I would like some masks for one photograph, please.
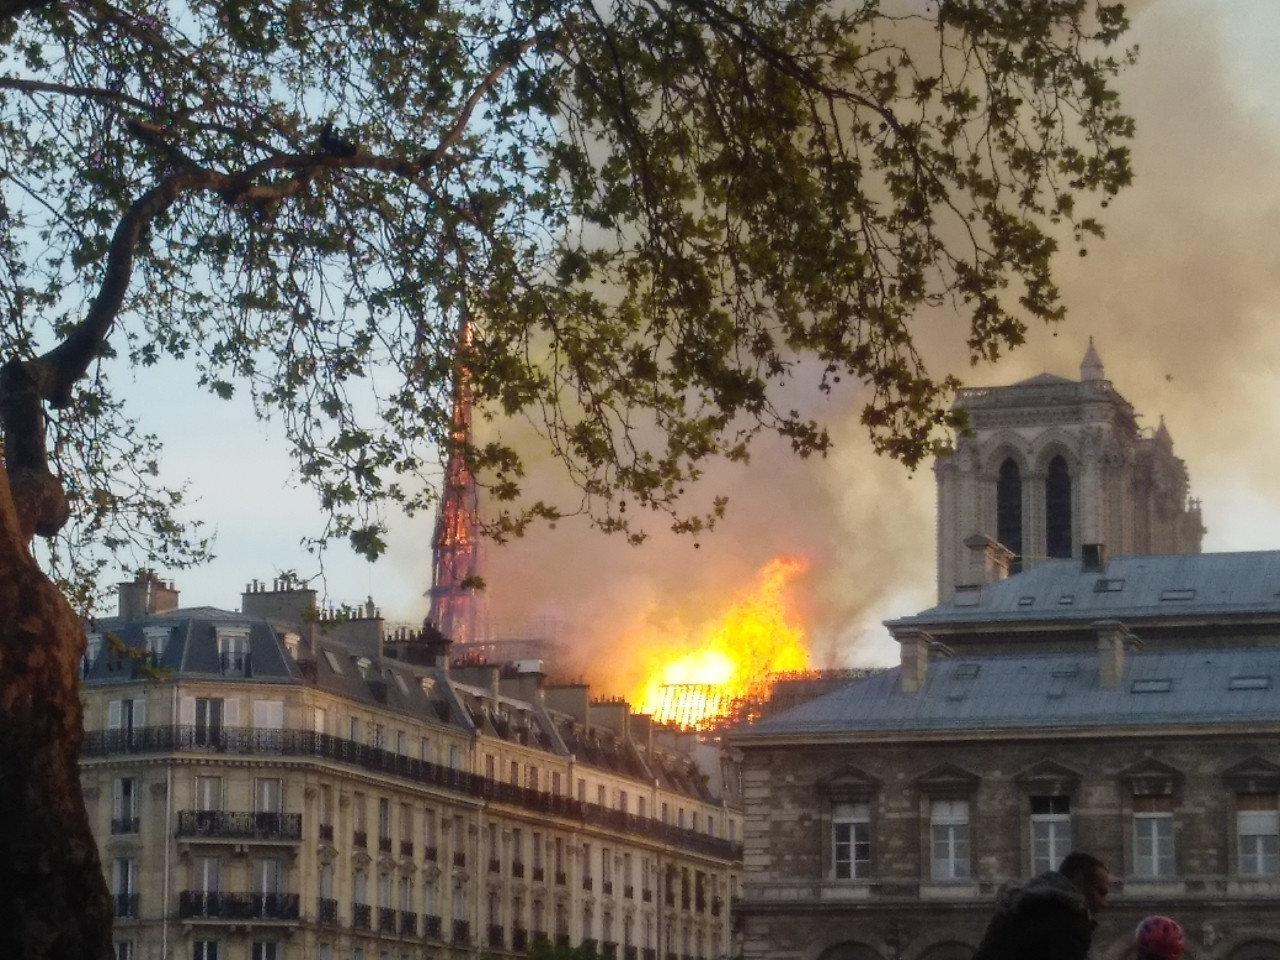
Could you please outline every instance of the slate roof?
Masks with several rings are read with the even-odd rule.
[[[886,622],[891,630],[902,627],[1027,621],[1116,619],[1131,623],[1142,619],[1203,616],[1219,617],[1280,616],[1280,551],[1112,557],[1102,570],[1086,570],[1079,559],[1048,560],[1005,580],[973,589],[965,588],[944,603],[914,615]]]
[[[1183,725],[1254,725],[1280,722],[1280,648],[1128,651],[1120,683],[1110,690],[1101,686],[1098,656],[1086,654],[997,655],[932,659],[920,693],[902,693],[899,667],[873,672],[833,692],[734,732],[734,742],[775,736],[959,730],[1073,729]]]

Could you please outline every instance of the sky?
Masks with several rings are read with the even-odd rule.
[[[1090,336],[1113,383],[1153,429],[1163,417],[1204,509],[1206,551],[1280,549],[1280,403],[1280,245],[1280,4],[1272,0],[1150,0],[1130,7],[1140,60],[1120,81],[1126,108],[1136,118],[1135,183],[1104,211],[1108,239],[1090,244],[1088,256],[1060,256],[1057,273],[1069,317],[1054,329],[1033,328],[1026,345],[990,367],[969,369],[963,357],[940,346],[937,357],[973,386],[1010,383],[1044,371],[1075,378]],[[836,449],[824,459],[797,461],[779,444],[761,443],[748,467],[728,466],[710,471],[706,487],[730,495],[730,515],[716,532],[695,542],[658,532],[639,549],[568,520],[486,553],[489,615],[503,633],[550,623],[575,651],[574,671],[605,687],[618,675],[618,650],[637,636],[680,635],[749,586],[756,571],[775,555],[798,556],[809,564],[790,597],[807,624],[815,667],[892,663],[897,651],[881,621],[917,612],[934,601],[934,484],[927,466],[911,475],[900,465],[875,457],[857,420],[857,404],[844,395],[817,411],[828,419]],[[136,384],[140,396],[151,398],[142,421],[165,441],[168,477],[190,477],[198,514],[217,536],[215,561],[197,571],[156,571],[175,582],[185,603],[237,609],[244,585],[289,571],[310,578],[328,604],[374,602],[392,624],[422,623],[430,577],[432,517],[396,520],[385,557],[372,565],[337,547],[320,563],[299,546],[324,525],[314,495],[296,485],[280,433],[254,420],[246,405],[212,399],[175,380],[169,387],[182,401],[158,403],[146,370]],[[555,490],[553,473],[534,463],[530,488]],[[955,332],[927,330],[924,337],[952,343]]]

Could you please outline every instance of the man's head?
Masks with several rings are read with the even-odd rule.
[[[1091,914],[1095,914],[1105,908],[1109,891],[1109,870],[1101,860],[1088,854],[1080,852],[1072,852],[1065,857],[1058,871],[1071,881],[1084,898]]]

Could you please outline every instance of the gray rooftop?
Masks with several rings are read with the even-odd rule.
[[[1280,551],[1113,557],[1101,570],[1087,570],[1079,559],[1049,560],[1005,580],[975,588],[963,588],[944,603],[911,616],[887,622],[891,629],[932,625],[960,625],[985,622],[1118,619],[1129,623],[1145,619],[1183,617],[1280,616]]]
[[[925,683],[920,693],[902,693],[898,668],[871,673],[836,691],[734,732],[734,741],[781,736],[903,731],[913,733],[967,729],[1081,728],[1204,725],[1274,724],[1280,717],[1280,649],[1256,648],[1128,652],[1120,682],[1113,688],[1102,688],[1097,654],[1063,654],[999,655],[937,659],[930,661]]]

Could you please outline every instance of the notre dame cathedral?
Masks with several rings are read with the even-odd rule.
[[[944,601],[971,577],[975,535],[999,543],[1010,573],[1032,567],[1041,559],[1080,556],[1082,544],[1103,544],[1110,555],[1199,553],[1204,530],[1198,501],[1190,498],[1188,475],[1183,461],[1174,455],[1171,437],[1162,420],[1154,430],[1141,428],[1133,408],[1105,377],[1103,365],[1091,341],[1081,364],[1079,381],[1045,373],[1008,386],[961,389],[955,404],[967,417],[967,430],[957,437],[952,454],[937,460],[937,552],[939,601]]]

